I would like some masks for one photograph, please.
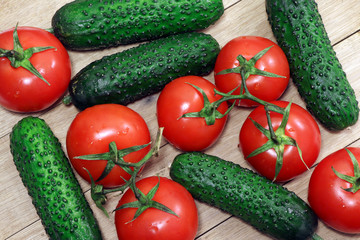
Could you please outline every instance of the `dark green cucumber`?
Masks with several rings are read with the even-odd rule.
[[[71,97],[71,101],[75,106],[81,110],[97,104],[114,103],[125,105],[160,91],[168,83],[175,78],[187,75],[207,75],[212,71],[218,54],[220,50],[218,42],[210,35],[202,33],[193,32],[175,35],[155,40],[121,52],[107,56],[91,63],[80,71],[71,81],[69,87],[69,93]]]
[[[40,218],[50,239],[72,239],[77,240],[81,239],[85,240],[102,239],[101,233],[96,220],[90,207],[84,196],[81,188],[72,170],[69,162],[63,151],[60,143],[44,120],[36,117],[25,117],[14,126],[10,136],[10,147],[14,162],[24,185],[27,189],[30,196]]]
[[[77,50],[93,50],[111,47],[120,45],[152,40],[175,34],[205,29],[219,19],[224,12],[223,0],[117,0],[76,0],[65,5],[57,11],[53,17],[52,22],[54,33],[68,49]]]
[[[172,179],[185,187],[192,195],[197,200],[218,208],[243,220],[262,232],[277,239],[302,240],[312,237],[317,227],[318,219],[308,204],[301,199],[296,194],[256,173],[231,162],[223,160],[217,157],[198,152],[188,152],[177,155],[170,168],[170,175]]]
[[[358,103],[354,91],[350,85],[328,37],[327,33],[318,10],[317,3],[313,0],[266,0],[266,9],[271,27],[278,43],[287,56],[290,66],[292,79],[297,87],[299,93],[306,103],[308,109],[328,130],[341,130],[354,124],[358,119],[359,112]]]

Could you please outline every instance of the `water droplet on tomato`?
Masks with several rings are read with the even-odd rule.
[[[129,128],[127,127],[125,129],[124,128],[122,132],[125,136],[129,131]]]
[[[158,233],[158,229],[159,230],[157,226],[152,225],[149,230],[151,230],[149,231],[155,234],[157,231]]]
[[[14,95],[14,98],[18,98],[20,96],[20,92],[21,91],[17,90]]]

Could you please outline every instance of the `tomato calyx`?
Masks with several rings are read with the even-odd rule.
[[[232,109],[235,105],[235,101],[229,109],[223,114],[221,113],[216,109],[218,108],[220,104],[216,101],[212,103],[211,104],[204,90],[190,83],[186,83],[193,87],[202,94],[204,102],[204,107],[198,112],[192,112],[183,114],[179,119],[185,117],[200,117],[205,119],[207,125],[212,125],[215,123],[216,119],[220,119],[228,114]]]
[[[87,160],[106,160],[107,162],[106,166],[100,177],[95,181],[98,182],[106,177],[116,165],[119,166],[124,169],[127,173],[131,174],[134,171],[130,168],[135,166],[136,168],[137,164],[125,162],[124,158],[123,157],[130,153],[140,150],[148,146],[151,143],[147,144],[134,146],[127,148],[119,150],[118,150],[115,142],[114,141],[109,144],[109,152],[97,154],[93,154],[74,157],[74,158],[78,159]]]
[[[108,213],[103,206],[106,202],[107,198],[106,197],[106,191],[103,186],[99,184],[94,183],[103,179],[110,173],[114,166],[119,166],[125,170],[128,174],[132,175],[133,170],[130,168],[138,166],[136,164],[128,163],[124,161],[123,157],[128,154],[139,150],[144,148],[150,144],[140,145],[118,150],[114,141],[109,144],[109,152],[99,154],[95,154],[79,156],[74,158],[78,159],[89,160],[106,160],[107,162],[104,170],[98,179],[94,180],[92,176],[89,171],[85,168],[89,175],[91,182],[91,195],[97,207],[99,208],[109,217]],[[117,191],[121,191],[118,188]]]
[[[223,97],[216,103],[220,105],[223,101],[247,99],[251,100],[265,106],[270,104],[269,103],[252,95],[248,89],[246,84],[246,80],[252,75],[258,75],[267,77],[286,78],[283,76],[279,75],[269,72],[261,70],[255,67],[256,62],[268,52],[273,46],[271,46],[264,49],[256,54],[249,60],[248,60],[240,54],[237,58],[240,65],[237,67],[229,69],[226,69],[217,73],[217,75],[222,75],[230,73],[239,73],[241,76],[241,83],[238,87],[227,93],[223,93],[215,89],[215,93],[220,95]],[[275,105],[269,106],[271,110],[276,112],[283,113],[283,110],[279,107]],[[232,95],[232,93],[240,86],[240,95]]]
[[[223,70],[217,73],[217,75],[221,75],[231,73],[237,73],[241,74],[242,79],[246,79],[251,75],[258,75],[268,77],[286,78],[282,76],[269,72],[261,70],[255,67],[256,62],[268,52],[273,46],[269,46],[256,54],[249,60],[248,60],[240,54],[237,58],[239,62],[239,66],[237,67],[232,68]]]
[[[10,50],[0,48],[0,57],[4,57],[8,58],[12,67],[17,68],[22,67],[29,71],[50,86],[50,84],[39,72],[32,64],[29,59],[31,58],[33,54],[45,51],[51,49],[57,49],[54,47],[49,46],[47,47],[32,47],[25,50],[22,46],[19,39],[17,31],[17,24],[13,32],[13,39],[14,49]]]
[[[358,163],[354,155],[351,151],[346,148],[345,149],[348,153],[350,157],[354,167],[354,176],[351,176],[343,174],[339,172],[333,167],[332,168],[332,169],[336,176],[352,184],[352,187],[348,188],[341,188],[344,190],[348,192],[355,193],[359,190],[360,190],[360,168]]]
[[[95,154],[81,156],[75,157],[77,158],[90,161],[95,160],[107,160],[107,164],[104,170],[101,175],[96,181],[98,181],[106,177],[111,170],[115,165],[119,166],[131,176],[127,182],[124,178],[125,184],[117,188],[110,189],[106,189],[100,184],[96,184],[95,181],[89,171],[85,169],[88,173],[91,181],[91,196],[97,207],[103,211],[108,218],[109,216],[107,210],[103,206],[106,202],[107,198],[106,195],[110,193],[117,192],[123,193],[128,187],[136,188],[135,184],[136,178],[139,172],[148,160],[153,156],[157,156],[160,148],[161,138],[163,132],[163,128],[159,128],[159,130],[154,144],[147,154],[137,163],[133,163],[125,162],[123,158],[126,155],[132,152],[137,151],[144,148],[150,144],[140,145],[127,148],[120,150],[117,149],[115,142],[111,142],[109,145],[109,152],[105,153]],[[134,185],[135,187],[131,186]]]
[[[174,211],[162,204],[156,201],[152,200],[155,194],[159,187],[160,181],[160,177],[159,180],[157,184],[145,195],[141,190],[137,188],[134,181],[130,184],[130,188],[133,192],[138,201],[130,202],[122,205],[116,208],[114,211],[127,208],[137,208],[137,210],[133,218],[130,222],[134,221],[139,216],[147,209],[150,208],[155,208],[178,217],[178,216]]]
[[[301,150],[297,143],[294,139],[290,137],[285,134],[285,128],[288,121],[289,116],[290,112],[291,104],[290,102],[284,110],[283,118],[281,123],[275,132],[274,130],[271,121],[270,115],[270,111],[268,109],[269,104],[264,106],[267,119],[269,127],[269,129],[265,128],[258,123],[252,119],[250,119],[254,124],[258,130],[268,138],[268,140],[265,144],[251,152],[247,157],[248,158],[252,157],[272,149],[275,151],[277,156],[275,168],[275,175],[272,181],[275,181],[282,167],[283,163],[283,157],[284,153],[285,145],[296,146],[300,157],[302,161],[309,170],[309,168],[303,159]]]
[[[88,173],[91,181],[91,196],[97,207],[103,211],[105,215],[109,218],[109,215],[107,211],[103,206],[106,203],[107,199],[106,194],[102,185],[96,185],[94,180],[92,176],[89,171],[85,168],[85,169]]]

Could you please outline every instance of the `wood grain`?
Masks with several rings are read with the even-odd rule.
[[[9,148],[9,134],[14,124],[27,114],[12,113],[0,107],[0,239],[18,240],[27,239],[48,239],[25,188],[22,184],[19,176],[13,163]],[[360,93],[359,71],[360,67],[360,0],[317,0],[326,29],[350,82],[358,98]],[[233,38],[243,35],[254,35],[266,37],[275,40],[267,20],[267,16],[265,12],[265,4],[263,0],[224,0],[225,13],[216,23],[203,31],[215,37],[222,47]],[[51,19],[55,11],[70,0],[58,0],[54,1],[42,0],[0,0],[0,31],[6,30],[13,27],[17,24],[45,28],[51,28]],[[238,239],[242,240],[253,239],[269,239],[242,221],[207,205],[197,202],[200,220],[197,239],[210,240]],[[238,135],[241,126],[251,109],[238,108],[232,111],[225,129],[219,141],[205,152],[237,163],[245,167],[251,168],[244,159],[241,152],[238,148]],[[322,148],[317,162],[334,151],[349,145],[360,147],[360,121],[356,125],[339,132],[331,132],[320,126],[322,137]],[[61,142],[65,151],[65,138],[68,127],[78,112],[74,106],[64,106],[59,102],[47,110],[33,115],[40,116],[45,119]],[[164,140],[159,157],[151,159],[140,177],[155,175],[168,176],[169,167],[174,157],[180,153]],[[143,116],[149,127],[153,138],[157,130],[157,125],[155,105],[158,93],[128,106]],[[90,197],[89,184],[76,175],[99,223],[105,239],[117,239],[114,223],[113,215],[108,219],[95,206]],[[137,44],[100,51],[82,53],[76,52],[69,52],[72,61],[73,75],[89,63],[106,55],[132,47]],[[313,168],[285,185],[307,202],[307,186]],[[339,233],[327,227],[320,221],[317,233],[325,239],[360,239],[359,235],[348,235]],[[290,100],[302,106],[305,106],[292,82],[281,99]],[[105,207],[110,211],[114,208],[121,196],[117,194],[111,194]],[[212,73],[205,78],[214,81]]]

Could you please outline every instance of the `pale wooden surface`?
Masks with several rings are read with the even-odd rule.
[[[25,115],[12,113],[0,108],[0,239],[18,240],[27,239],[48,239],[27,193],[23,186],[13,163],[9,148],[9,133],[13,125]],[[358,98],[360,97],[360,60],[360,0],[317,0],[323,20],[331,41]],[[233,38],[243,35],[257,35],[275,40],[267,20],[264,0],[223,0],[226,11],[218,22],[204,31],[215,37],[222,46]],[[50,28],[51,17],[57,9],[70,0],[0,0],[0,31],[13,27],[18,23],[22,26],[26,25],[44,28]],[[242,239],[269,239],[242,221],[211,207],[197,202],[199,213],[199,220],[198,239],[206,240]],[[237,147],[239,130],[250,109],[237,109],[232,111],[226,128],[220,140],[206,152],[240,164],[245,167],[250,167],[244,160],[240,151]],[[357,124],[340,132],[329,132],[321,126],[322,142],[322,148],[318,161],[332,152],[348,145],[360,147],[360,120]],[[75,116],[78,112],[74,106],[66,107],[59,103],[52,108],[33,115],[38,115],[45,119],[62,143],[65,150],[65,138],[67,129]],[[142,177],[153,175],[168,176],[168,169],[174,157],[180,152],[164,141],[159,157],[151,160],[147,165]],[[158,94],[128,106],[141,114],[147,122],[154,138],[157,128],[155,105]],[[105,239],[117,239],[113,215],[108,219],[96,208],[90,198],[89,184],[78,178],[87,198],[90,202],[99,223]],[[73,69],[73,75],[89,63],[105,55],[131,47],[125,46],[119,48],[102,51],[82,53],[70,52]],[[307,186],[312,171],[308,171],[285,186],[294,191],[302,198],[307,201]],[[320,222],[317,233],[325,239],[360,239],[360,235],[353,236],[341,234],[326,227]],[[291,100],[300,105],[305,106],[294,87],[291,83],[281,100]],[[119,194],[112,194],[109,198],[106,208],[110,211],[114,208],[120,198]],[[213,82],[213,73],[206,77]]]

